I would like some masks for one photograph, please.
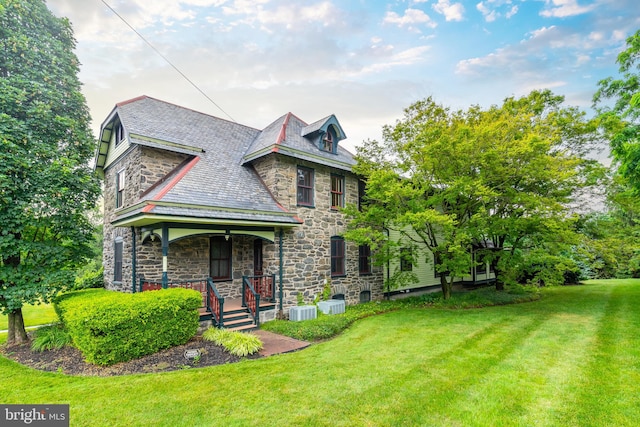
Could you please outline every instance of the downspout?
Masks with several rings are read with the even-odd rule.
[[[389,283],[390,277],[390,250],[388,244],[387,247],[387,266],[386,271],[387,279],[387,283]],[[390,232],[388,228],[384,227],[385,232],[386,230],[387,237],[387,241],[389,240],[390,236]],[[387,293],[387,300],[390,300],[390,288]],[[383,296],[384,294],[384,289],[385,287],[383,282],[383,284]]]
[[[136,255],[136,238],[135,227],[131,225],[132,243],[132,256],[131,254],[132,260],[131,262],[132,266],[132,288],[134,294],[136,291],[137,274]]]
[[[280,316],[284,315],[283,314],[283,231],[281,227],[279,230],[279,306]]]
[[[162,229],[162,288],[165,289],[168,287],[168,249],[169,241],[168,243],[169,237],[168,228],[166,224],[163,224]]]

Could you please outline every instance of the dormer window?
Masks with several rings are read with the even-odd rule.
[[[325,151],[333,153],[334,151],[334,138],[330,129],[324,135],[322,139],[322,149]]]
[[[114,124],[115,144],[116,146],[125,139],[125,134],[124,129],[120,121],[118,121]]]

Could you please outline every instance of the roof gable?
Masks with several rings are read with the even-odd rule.
[[[249,163],[271,153],[276,153],[344,170],[350,171],[355,162],[352,154],[338,145],[338,141],[347,138],[337,119],[332,115],[309,125],[292,113],[282,116],[262,130],[260,134],[253,142],[243,158],[243,164]],[[322,137],[328,133],[332,134],[335,140],[335,148],[331,152],[321,149]]]

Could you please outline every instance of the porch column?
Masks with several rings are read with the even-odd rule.
[[[162,229],[162,287],[166,289],[168,285],[168,256],[169,236],[167,224],[163,224]]]
[[[283,312],[283,253],[283,230],[281,227],[279,230],[279,289],[279,309],[281,316]]]

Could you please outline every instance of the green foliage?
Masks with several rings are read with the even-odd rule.
[[[600,81],[598,90],[594,96],[594,104],[599,106],[599,117],[602,128],[609,141],[612,154],[617,165],[619,174],[627,180],[636,193],[640,190],[640,73],[637,68],[640,63],[640,30],[627,39],[627,48],[618,55],[617,60],[621,76],[617,78],[609,77]],[[612,106],[607,101],[614,101]]]
[[[57,18],[49,12],[43,0],[2,0],[0,10],[0,99],[0,225],[0,311],[18,316],[21,306],[38,301],[47,302],[60,291],[73,283],[75,269],[87,258],[92,237],[92,227],[86,214],[94,206],[99,193],[99,184],[89,165],[94,152],[94,142],[89,125],[90,117],[78,78],[79,63],[73,51],[75,44],[69,20]],[[9,342],[17,338],[21,331],[9,331]]]
[[[64,295],[56,301],[56,310],[72,338],[74,344],[83,354],[88,362],[100,365],[108,365],[137,358],[173,346],[183,344],[193,337],[197,331],[199,320],[198,308],[202,303],[201,295],[196,291],[176,288],[172,289],[129,294],[96,289],[74,292]]]
[[[259,338],[255,334],[244,332],[232,331],[224,329],[214,328],[210,328],[203,333],[203,339],[214,342],[214,343],[223,347],[231,354],[236,356],[243,357],[256,353],[263,348],[263,344]]]
[[[329,300],[331,297],[332,292],[331,287],[331,279],[325,279],[322,292],[322,300],[325,301]]]
[[[90,264],[84,268],[78,271],[74,283],[73,290],[78,290],[92,288],[100,288],[104,287],[103,266],[101,265],[97,266]]]
[[[346,214],[352,219],[345,237],[361,244],[369,244],[377,249],[374,255],[379,265],[401,256],[403,247],[424,248],[432,254],[437,272],[443,273],[441,282],[444,298],[449,297],[453,278],[465,276],[474,263],[470,255],[472,247],[483,259],[490,260],[499,278],[503,275],[502,268],[513,268],[516,261],[509,258],[518,250],[541,249],[557,254],[576,241],[568,206],[581,189],[597,183],[602,172],[597,163],[584,157],[597,141],[596,124],[576,108],[563,106],[564,98],[547,91],[534,91],[526,97],[505,99],[502,105],[483,109],[476,105],[464,110],[453,111],[429,98],[405,108],[403,119],[383,129],[383,142],[370,141],[358,149],[356,172],[366,178],[366,193],[360,210],[354,206],[347,207]]]
[[[33,340],[31,344],[31,348],[33,351],[40,352],[53,349],[59,349],[72,343],[71,335],[66,330],[61,323],[45,326],[44,326],[36,330],[33,335]]]
[[[297,294],[297,304],[298,306],[302,306],[305,305],[304,296],[302,292],[300,290]]]

